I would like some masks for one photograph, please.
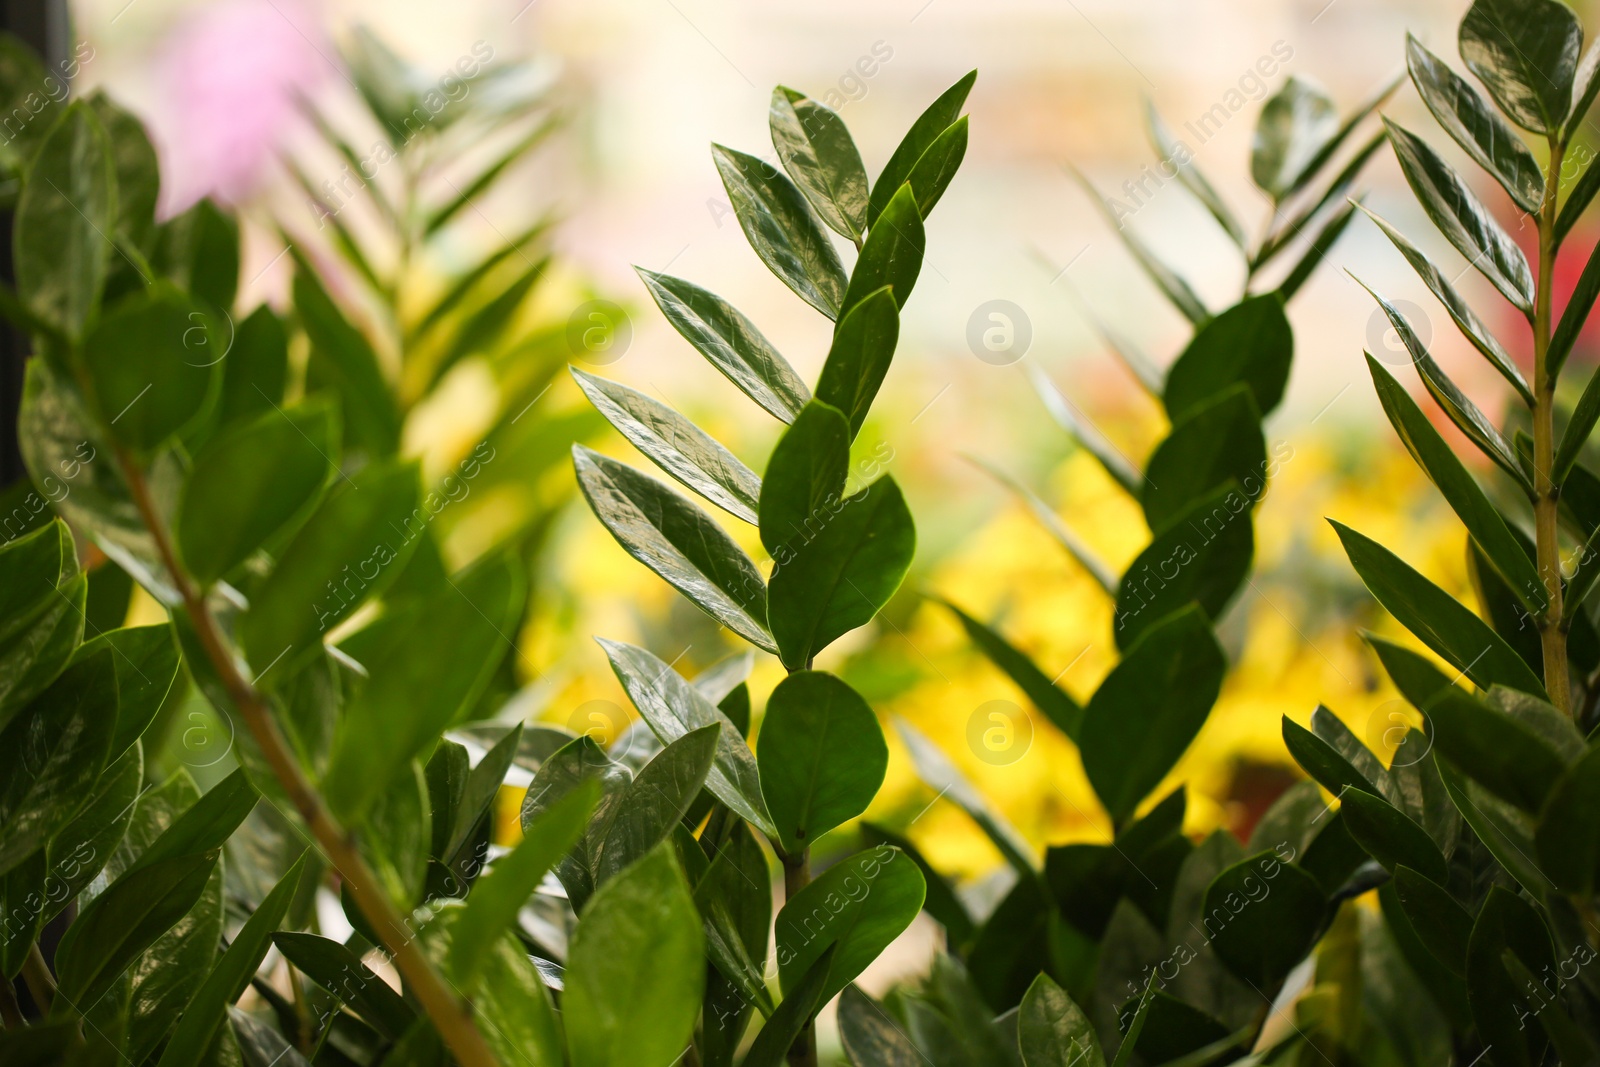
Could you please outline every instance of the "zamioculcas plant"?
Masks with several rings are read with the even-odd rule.
[[[692,891],[703,922],[708,971],[691,952],[671,974],[651,955],[652,980],[678,989],[676,1056],[691,1037],[701,1064],[730,1064],[754,1009],[766,1018],[743,1064],[816,1063],[813,1017],[913,920],[923,903],[924,881],[915,864],[891,846],[859,852],[814,875],[808,858],[812,841],[867,809],[884,777],[888,752],[877,719],[861,695],[813,662],[834,640],[870,621],[899,586],[912,560],[916,533],[900,489],[890,475],[861,485],[849,454],[896,351],[900,314],[923,265],[924,219],[946,190],[967,148],[967,120],[960,113],[976,74],[968,74],[924,111],[871,185],[839,115],[800,93],[780,86],[773,94],[769,122],[780,169],[751,154],[715,145],[713,156],[742,229],[759,258],[794,292],[836,325],[817,385],[811,389],[747,318],[707,290],[681,279],[641,269],[644,284],[675,328],[743,393],[785,426],[760,477],[682,415],[624,385],[573,369],[583,391],[627,440],[677,482],[755,530],[774,565],[769,577],[705,509],[663,482],[579,445],[573,451],[579,483],[595,514],[623,548],[725,627],[780,660],[789,673],[767,700],[754,755],[748,745],[750,698],[740,674],[716,669],[689,682],[647,650],[602,639],[613,668],[663,750],[635,776],[584,737],[549,758],[534,781],[524,815],[529,818],[577,780],[599,779],[605,796],[580,848],[557,868],[584,925],[609,888],[606,882],[649,843],[672,840],[680,895]],[[765,839],[782,863],[785,901],[774,926],[780,997],[775,1003],[763,983],[771,892],[759,839]],[[846,272],[829,229],[857,247],[854,269]]]
[[[1347,226],[1355,209],[1345,197],[1386,134],[1352,138],[1392,87],[1341,120],[1332,101],[1303,80],[1292,79],[1264,105],[1255,133],[1250,172],[1274,209],[1266,234],[1253,242],[1152,109],[1149,132],[1164,167],[1204,204],[1242,251],[1245,289],[1237,304],[1214,314],[1125,227],[1119,232],[1143,268],[1194,327],[1192,339],[1164,372],[1109,330],[1106,336],[1172,424],[1140,472],[1093,428],[1041,373],[1034,377],[1048,410],[1142,507],[1152,539],[1120,578],[1093,556],[1040,498],[999,474],[1115,602],[1112,636],[1122,657],[1087,702],[1082,704],[995,628],[949,603],[971,640],[1080,751],[1086,775],[1113,828],[1110,843],[1050,846],[1041,867],[1029,844],[991,808],[938,747],[905,722],[898,727],[925,783],[976,820],[1014,871],[1015,885],[981,922],[903,839],[884,827],[868,829],[914,856],[929,880],[926,910],[944,926],[956,962],[942,962],[923,989],[900,991],[884,1006],[856,994],[840,1004],[844,1041],[859,1065],[893,1062],[869,1050],[892,1046],[908,1058],[954,1034],[975,1062],[992,1062],[985,1050],[1018,1048],[1029,1067],[1067,1062],[1074,1051],[1098,1063],[1102,1048],[1120,1047],[1116,1061],[1207,1063],[1254,1044],[1281,984],[1317,941],[1333,906],[1369,885],[1354,871],[1362,858],[1339,828],[1312,837],[1305,789],[1288,795],[1257,827],[1247,848],[1221,830],[1196,846],[1182,832],[1186,803],[1183,787],[1150,802],[1201,728],[1217,698],[1229,664],[1213,632],[1248,578],[1254,550],[1252,511],[1291,449],[1267,447],[1262,422],[1284,397],[1294,341],[1284,308]],[[1301,249],[1274,284],[1264,282],[1292,248]],[[1241,909],[1259,886],[1270,888],[1270,903]]]
[[[1465,179],[1419,136],[1390,121],[1389,136],[1406,180],[1434,225],[1526,321],[1531,333],[1531,376],[1509,356],[1510,349],[1453,286],[1456,269],[1441,269],[1382,219],[1373,219],[1422,278],[1458,328],[1511,386],[1513,417],[1498,426],[1446,377],[1405,315],[1374,292],[1433,402],[1483,456],[1497,489],[1490,493],[1391,372],[1369,355],[1366,361],[1384,410],[1407,449],[1464,525],[1477,612],[1428,580],[1390,550],[1352,528],[1333,523],[1353,567],[1380,604],[1436,657],[1369,634],[1367,640],[1401,695],[1422,714],[1423,728],[1393,731],[1399,745],[1388,767],[1323,708],[1314,713],[1310,732],[1285,719],[1283,729],[1290,751],[1313,778],[1340,799],[1340,821],[1386,879],[1379,896],[1390,939],[1429,992],[1432,1004],[1407,1014],[1412,1040],[1430,1062],[1485,1062],[1506,1066],[1594,1063],[1600,1056],[1600,997],[1595,910],[1600,873],[1600,761],[1593,739],[1600,660],[1592,603],[1600,513],[1600,479],[1578,461],[1600,415],[1600,375],[1593,375],[1571,411],[1558,410],[1558,380],[1600,289],[1600,249],[1591,250],[1576,290],[1559,316],[1552,304],[1554,263],[1575,223],[1600,188],[1600,170],[1591,162],[1565,190],[1560,179],[1569,160],[1581,164],[1576,137],[1600,88],[1600,48],[1579,57],[1583,31],[1573,11],[1554,0],[1475,0],[1459,27],[1459,55],[1488,96],[1413,38],[1406,43],[1410,78],[1433,116],[1472,161],[1498,183],[1538,240],[1532,264]],[[1348,1057],[1361,1052],[1374,1026],[1328,1027],[1324,1042]]]

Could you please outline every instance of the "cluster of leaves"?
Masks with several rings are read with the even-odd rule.
[[[744,233],[759,258],[789,288],[835,324],[829,351],[813,391],[744,314],[689,281],[640,269],[649,292],[677,331],[745,395],[785,425],[760,476],[679,413],[622,384],[573,369],[581,389],[624,438],[674,480],[754,529],[774,564],[769,578],[707,511],[661,481],[579,445],[573,451],[579,484],[593,511],[621,546],[719,623],[780,660],[789,672],[766,702],[753,755],[746,655],[736,673],[718,665],[689,683],[646,649],[601,640],[614,670],[654,737],[639,729],[645,749],[666,746],[635,774],[585,737],[549,758],[530,790],[525,819],[581,779],[599,779],[605,797],[579,851],[557,870],[584,923],[587,897],[640,852],[660,840],[676,858],[679,896],[699,909],[708,960],[670,976],[657,965],[651,979],[687,992],[678,1047],[691,1035],[701,1064],[730,1064],[753,1013],[766,1018],[742,1064],[816,1063],[812,1018],[912,922],[923,905],[924,876],[903,852],[886,844],[849,855],[812,879],[808,850],[819,837],[865,811],[883,781],[889,753],[878,720],[862,696],[836,675],[813,669],[813,659],[839,637],[871,621],[901,584],[915,552],[915,528],[900,489],[889,474],[864,485],[850,450],[889,368],[898,341],[899,313],[919,276],[925,249],[924,220],[948,187],[966,151],[968,121],[960,112],[976,77],[969,73],[919,116],[873,183],[840,116],[799,92],[779,86],[771,97],[770,128],[779,167],[735,149],[713,146],[715,162]],[[757,837],[766,839],[785,870],[785,902],[773,925],[781,1000],[774,1003],[762,980],[772,893]],[[854,269],[846,272],[829,229],[857,247]],[[613,746],[636,760],[640,745],[626,735]]]
[[[1142,507],[1152,539],[1119,579],[1027,487],[996,471],[1115,602],[1114,636],[1122,657],[1086,703],[1080,703],[996,628],[949,604],[972,641],[1079,750],[1086,775],[1115,831],[1111,843],[1051,846],[1042,863],[934,744],[905,722],[899,728],[925,784],[967,811],[1014,870],[1013,886],[982,921],[906,842],[883,827],[869,830],[909,851],[929,879],[926,909],[944,928],[955,959],[942,961],[923,989],[896,992],[883,1006],[859,996],[840,1005],[846,1044],[858,1064],[914,1062],[919,1049],[961,1047],[965,1063],[1017,1062],[1018,1046],[1027,1065],[1103,1061],[1101,1048],[1118,1048],[1116,1063],[1212,1063],[1252,1047],[1283,981],[1316,945],[1343,900],[1371,888],[1372,874],[1338,818],[1305,825],[1321,806],[1314,786],[1293,792],[1263,820],[1246,848],[1222,830],[1196,846],[1182,831],[1186,802],[1182,786],[1150,807],[1153,796],[1199,732],[1217,698],[1229,664],[1213,631],[1248,578],[1254,545],[1251,514],[1282,458],[1268,452],[1261,422],[1282,400],[1293,356],[1293,334],[1283,309],[1350,221],[1355,208],[1344,201],[1360,169],[1384,141],[1383,131],[1341,154],[1389,90],[1340,120],[1331,101],[1304,81],[1292,79],[1263,105],[1250,170],[1276,211],[1265,236],[1251,244],[1223,201],[1151,109],[1149,130],[1157,152],[1238,244],[1244,257],[1245,292],[1237,303],[1215,315],[1126,228],[1121,236],[1150,277],[1194,326],[1193,338],[1165,372],[1110,330],[1107,339],[1163,409],[1172,427],[1140,472],[1040,374],[1034,378],[1049,411]],[[1251,294],[1259,271],[1299,239],[1301,255],[1272,290]]]

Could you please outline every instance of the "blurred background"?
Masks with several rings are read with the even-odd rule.
[[[833,646],[823,666],[846,674],[885,716],[903,715],[933,737],[1034,844],[1107,839],[1074,751],[1032,709],[925,594],[938,592],[998,625],[1073,692],[1086,697],[1114,661],[1110,601],[1022,506],[970,461],[979,457],[1027,483],[1118,572],[1148,538],[1137,508],[1049,417],[1026,373],[1039,369],[1136,463],[1165,431],[1160,411],[1105,347],[1091,320],[1109,323],[1165,364],[1189,334],[1066,169],[1072,163],[1131,210],[1121,219],[1218,309],[1235,299],[1244,272],[1236,247],[1178,183],[1151,176],[1145,100],[1195,149],[1195,161],[1247,226],[1265,224],[1271,207],[1249,180],[1249,141],[1261,101],[1290,75],[1316,81],[1348,112],[1402,72],[1407,30],[1459,67],[1453,32],[1466,3],[1407,0],[914,0],[712,3],[707,0],[388,0],[75,0],[81,88],[103,87],[146,120],[163,159],[165,213],[210,196],[239,208],[245,229],[242,308],[286,299],[294,251],[330,263],[331,216],[360,237],[381,231],[381,195],[422,167],[448,185],[452,166],[496,145],[456,141],[358,180],[305,118],[307,100],[365,157],[378,134],[365,128],[345,55],[362,27],[453,103],[463,62],[515,75],[560,121],[541,146],[462,212],[429,269],[458,273],[548,215],[552,262],[518,319],[553,368],[572,361],[682,409],[759,471],[779,429],[700,359],[653,308],[631,266],[670,271],[715,291],[747,313],[808,380],[820,369],[831,328],[765,270],[744,241],[708,155],[711,141],[767,154],[766,102],[775,83],[796,87],[843,114],[873,175],[922,106],[975,66],[967,161],[931,223],[924,279],[907,308],[899,353],[863,439],[907,490],[920,532],[917,566],[881,621]],[[1235,667],[1217,711],[1174,776],[1190,783],[1189,829],[1243,832],[1294,775],[1279,738],[1279,715],[1305,720],[1322,701],[1379,749],[1398,706],[1356,637],[1356,626],[1393,629],[1355,579],[1322,516],[1336,517],[1389,545],[1443,586],[1467,594],[1464,541],[1440,499],[1394,442],[1362,366],[1362,348],[1404,364],[1397,340],[1347,270],[1399,302],[1446,371],[1494,416],[1506,393],[1373,224],[1359,218],[1291,308],[1298,346],[1289,398],[1267,425],[1279,471],[1260,509],[1257,573],[1223,627]],[[439,515],[448,558],[468,560],[507,530],[536,528],[543,544],[535,606],[518,640],[514,706],[531,719],[617,736],[632,715],[591,634],[642,643],[689,674],[735,649],[704,617],[621,551],[575,498],[565,445],[578,435],[624,458],[630,449],[597,423],[563,370],[517,414],[517,447]],[[493,369],[472,358],[450,368],[408,418],[404,440],[437,477],[472,452],[505,400]],[[920,785],[898,749],[872,817],[906,831],[936,865],[980,882],[999,858],[959,811]],[[1503,306],[1425,221],[1385,149],[1363,174],[1368,205],[1418,242],[1481,308]],[[968,743],[995,700],[1022,708],[1021,726],[999,751]],[[1384,110],[1452,155],[1408,84]],[[1009,301],[1015,340],[1000,356],[977,343],[991,301]],[[780,674],[774,660],[758,664],[753,687],[759,704]],[[1491,324],[1514,350],[1526,349],[1525,328],[1509,319]],[[1518,231],[1503,194],[1479,190]],[[580,342],[592,322],[605,327],[600,345]]]

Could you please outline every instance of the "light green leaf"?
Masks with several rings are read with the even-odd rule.
[[[848,281],[837,253],[802,194],[787,177],[755,156],[713,144],[713,156],[731,203],[749,243],[769,269],[801,298],[831,319],[839,317]]]
[[[306,372],[308,393],[325,388],[334,392],[340,400],[345,440],[353,447],[377,457],[389,456],[398,448],[401,419],[393,393],[370,341],[342,314],[308,262],[295,251],[296,270],[293,288],[294,309],[312,345]]]
[[[911,758],[919,778],[941,798],[948,799],[963,809],[983,831],[1021,879],[1034,879],[1037,875],[1035,865],[1037,861],[1032,848],[1016,829],[997,813],[938,746],[904,719],[897,718],[894,725]]]
[[[1210,319],[1210,313],[1188,282],[1156,257],[1144,243],[1123,221],[1109,203],[1077,168],[1069,165],[1068,172],[1096,205],[1111,226],[1117,230],[1118,237],[1145,273],[1167,298],[1192,324],[1198,326]]]

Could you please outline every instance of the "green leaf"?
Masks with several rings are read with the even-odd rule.
[[[33,159],[16,206],[13,241],[17,294],[32,313],[68,338],[83,338],[97,311],[113,248],[109,235],[115,230],[117,193],[111,147],[105,131],[89,104],[81,100],[71,103],[53,124]]]
[[[870,621],[898,589],[911,564],[915,549],[915,526],[900,490],[893,477],[886,476],[826,509],[828,514],[812,539],[801,545],[788,544],[789,553],[776,557],[767,598],[768,621],[782,661],[791,671],[802,667],[837,638]]]
[[[186,566],[194,577],[206,586],[230,572],[315,501],[330,472],[337,433],[329,406],[314,402],[284,410],[276,408],[222,433],[200,452],[184,488],[176,523],[176,537]]]
[[[670,843],[664,843],[601,888],[590,901],[571,943],[566,966],[563,1016],[571,1062],[589,1067],[668,1067],[679,1059],[698,1018],[705,974],[704,943],[700,920]],[[650,967],[639,967],[640,960],[649,958]]]
[[[1536,565],[1508,529],[1506,523],[1477,482],[1404,389],[1369,353],[1366,361],[1383,409],[1408,452],[1433,482],[1474,540],[1522,603],[1534,614],[1544,613],[1548,599]],[[1379,302],[1390,319],[1404,321],[1399,311],[1380,297]]]
[[[1402,864],[1394,868],[1394,883],[1399,902],[1417,937],[1434,957],[1454,975],[1465,976],[1469,941],[1473,922],[1472,917],[1440,884]]]
[[[904,719],[896,718],[895,726],[912,760],[919,778],[941,798],[947,798],[963,809],[983,831],[1022,880],[1037,880],[1033,850],[1026,840],[993,809],[938,746]]]
[[[1310,277],[1342,235],[1353,218],[1358,202],[1351,202],[1337,212],[1317,233],[1307,247],[1301,258],[1279,284],[1276,291],[1287,304]]]
[[[1019,687],[1034,706],[1071,740],[1077,741],[1084,712],[1082,706],[1038,667],[1032,660],[1010,643],[995,629],[980,622],[949,601],[939,600],[956,615],[971,642]]]
[[[1600,250],[1592,250],[1575,287],[1562,313],[1546,353],[1547,374],[1552,381],[1558,376],[1582,329],[1600,292]]]
[[[787,177],[755,156],[713,144],[713,156],[727,194],[747,240],[768,268],[800,297],[831,319],[839,318],[848,281],[836,251],[802,194]]]
[[[1503,886],[1491,887],[1475,922],[1468,948],[1466,981],[1473,1017],[1483,1041],[1498,1051],[1494,1062],[1532,1067],[1542,1062],[1546,1039],[1542,1028],[1525,1026],[1523,1005],[1530,1001],[1530,992],[1512,981],[1501,958],[1509,950],[1536,974],[1555,973],[1556,962],[1548,931],[1534,906]]]
[[[491,186],[510,167],[549,137],[560,124],[557,118],[546,118],[537,124],[485,166],[458,191],[453,190],[452,198],[429,214],[423,230],[425,236],[434,234],[453,219]]]
[[[816,1014],[826,1002],[822,997],[829,978],[837,948],[837,944],[828,946],[787,993],[756,1037],[741,1063],[741,1067],[782,1067],[797,1039],[812,1022]]]
[[[1341,808],[1346,826],[1358,843],[1391,873],[1401,864],[1416,870],[1437,882],[1444,882],[1448,876],[1448,866],[1445,858],[1424,829],[1386,801],[1362,789],[1348,789],[1341,794]]]
[[[179,656],[170,626],[164,623],[111,630],[79,647],[73,661],[80,661],[103,649],[110,649],[116,670],[118,711],[115,732],[107,759],[115,759],[138,741],[155,717],[177,678],[179,667]]]
[[[1530,818],[1510,804],[1503,801],[1454,768],[1447,759],[1437,757],[1436,762],[1446,788],[1464,820],[1500,866],[1528,891],[1541,898],[1557,890],[1535,860],[1534,824]]]
[[[139,118],[115,103],[100,89],[87,98],[90,107],[106,132],[114,171],[117,205],[116,232],[141,249],[148,248],[154,222],[154,215],[159,196],[159,166],[156,152]],[[16,114],[8,109],[6,114]]]
[[[1340,797],[1348,790],[1378,790],[1382,779],[1375,779],[1356,766],[1327,741],[1284,716],[1281,727],[1283,739],[1290,754],[1312,779],[1333,794]]]
[[[1241,382],[1247,384],[1262,415],[1271,414],[1284,395],[1294,351],[1293,335],[1279,295],[1270,293],[1247,298],[1203,325],[1168,371],[1163,399],[1169,419],[1177,423],[1221,393]]]
[[[1429,217],[1449,241],[1466,258],[1519,310],[1531,312],[1534,295],[1534,281],[1524,254],[1455,171],[1423,141],[1385,117],[1384,122],[1404,176]]]
[[[1540,166],[1518,134],[1482,98],[1473,87],[1408,33],[1407,38],[1407,64],[1412,80],[1435,119],[1476,163],[1492,175],[1525,213],[1538,213],[1544,196],[1545,184]]]
[[[21,711],[0,735],[0,867],[1,875],[39,849],[79,811],[107,759],[117,719],[116,676],[112,652],[103,649],[71,666]]]
[[[1533,404],[1533,395],[1530,387],[1510,356],[1435,264],[1385,220],[1363,207],[1364,211],[1404,256],[1429,289],[1445,308],[1452,320],[1467,338],[1514,388],[1527,404]]]
[[[181,288],[219,312],[228,312],[232,308],[239,280],[240,234],[237,220],[219,208],[209,197],[198,202],[180,215],[161,225],[151,263]]]
[[[1152,101],[1147,97],[1144,104],[1147,131],[1157,155],[1176,171],[1177,179],[1207,210],[1240,249],[1246,246],[1247,240],[1243,227],[1221,197],[1193,161],[1193,151],[1177,139],[1156,110]]]
[[[1251,856],[1223,871],[1206,890],[1204,910],[1207,916],[1224,915],[1229,919],[1211,937],[1211,946],[1228,969],[1271,997],[1291,970],[1305,958],[1321,932],[1327,907],[1322,889],[1311,875],[1297,867],[1283,863],[1270,851]]]
[[[1099,209],[1109,224],[1116,229],[1119,238],[1140,267],[1163,294],[1197,328],[1211,318],[1210,313],[1188,282],[1158,258],[1131,229],[1126,227],[1110,204],[1077,168],[1069,165],[1068,171]]]
[[[6,131],[10,135],[0,143],[0,164],[16,178],[23,174],[62,110],[61,102],[42,90],[53,88],[54,76],[43,64],[34,49],[11,32],[0,35],[0,105],[7,116],[24,115],[29,117]]]
[[[1533,490],[1527,474],[1519,462],[1512,448],[1493,423],[1450,379],[1426,351],[1421,351],[1414,363],[1424,386],[1437,404],[1464,435],[1530,494]]]
[[[760,478],[717,441],[699,429],[687,418],[636,390],[572,367],[571,371],[580,388],[606,419],[632,444],[676,480],[737,517],[753,524],[757,522],[756,507],[762,486]]]
[[[969,946],[976,931],[975,921],[950,880],[937,871],[907,838],[880,825],[863,820],[859,825],[864,843],[868,845],[888,844],[901,850],[922,872],[927,887],[923,910],[944,929],[948,946],[962,948]]]
[[[1127,651],[1088,702],[1078,742],[1085,772],[1115,825],[1124,825],[1144,798],[1166,777],[1198,732],[1218,694],[1227,662],[1202,611],[1191,606],[1155,622]]]
[[[846,315],[880,289],[890,287],[895,305],[904,307],[919,275],[926,246],[925,230],[912,189],[907,184],[897,192],[874,223],[855,266],[841,304],[842,313]]]
[[[524,726],[518,723],[497,740],[478,763],[466,774],[453,824],[446,828],[446,839],[438,858],[447,862],[455,857],[467,844],[474,830],[493,804],[522,743]]]
[[[1505,641],[1471,611],[1376,542],[1334,520],[1330,520],[1356,572],[1377,600],[1404,626],[1483,689],[1497,683],[1537,695],[1544,695],[1543,685],[1517,653]]]
[[[347,817],[362,812],[412,760],[421,753],[477,699],[511,646],[508,634],[516,632],[526,599],[526,577],[521,567],[500,555],[479,561],[437,593],[374,624],[379,629],[355,651],[371,675],[345,707],[324,781],[325,799],[334,811]]]
[[[717,754],[721,723],[712,723],[689,732],[667,744],[636,775],[607,813],[604,833],[594,853],[593,874],[597,885],[601,885],[670,837],[698,798]]]
[[[1132,562],[1118,586],[1113,636],[1119,649],[1128,649],[1139,637],[1174,612],[1196,603],[1213,622],[1219,619],[1247,577],[1255,546],[1250,511],[1255,500],[1235,483],[1229,483],[1199,500],[1173,519]]]
[[[785,851],[793,855],[810,846],[825,833],[864,812],[878,792],[887,769],[888,750],[875,714],[861,695],[831,674],[808,670],[791,673],[774,689],[767,703],[756,751],[762,791]]]
[[[905,855],[885,845],[850,856],[833,865],[788,899],[776,918],[775,941],[780,983],[786,996],[792,995],[807,972],[829,947],[837,949],[819,1003],[826,1003],[875,960],[889,944],[905,930],[920,911],[925,893],[921,873]]]
[[[1022,1000],[1018,1028],[1020,1050],[1024,1067],[1104,1067],[1105,1059],[1093,1027],[1083,1012],[1048,974],[1040,974],[1033,982]]]
[[[1571,109],[1573,85],[1583,34],[1574,11],[1555,0],[1475,0],[1460,25],[1459,44],[1462,58],[1512,120],[1536,133],[1558,132]]]
[[[1553,232],[1553,240],[1557,248],[1561,245],[1573,227],[1579,220],[1600,190],[1600,166],[1588,165],[1569,191],[1561,204]]]
[[[160,284],[129,296],[107,311],[88,333],[83,344],[84,363],[93,380],[97,404],[111,434],[136,449],[152,449],[195,420],[212,398],[220,373],[215,370],[215,357],[208,351],[207,320],[189,298],[168,284]]]
[[[47,847],[47,866],[54,881],[38,919],[41,924],[47,923],[73,903],[103,870],[127,832],[143,787],[144,765],[142,747],[136,743],[120,755],[100,776],[91,795],[76,816],[52,837]]]
[[[968,456],[969,460],[1014,494],[1029,510],[1036,520],[1089,575],[1109,595],[1113,595],[1117,580],[1115,575],[1074,532],[1064,524],[1053,509],[1030,489],[999,468],[979,458]],[[1040,376],[1039,388],[1053,391],[1054,387]],[[1137,493],[1136,486],[1129,491]]]
[[[1072,404],[1041,369],[1031,363],[1027,369],[1036,391],[1052,419],[1099,462],[1116,483],[1136,499],[1141,495],[1143,477],[1124,453],[1120,451],[1076,405]],[[1012,481],[996,474],[1002,481],[1015,485]],[[1115,583],[1101,582],[1108,588]]]
[[[1335,104],[1321,90],[1297,76],[1291,76],[1280,90],[1267,100],[1259,116],[1252,140],[1251,174],[1255,184],[1277,201],[1282,200],[1323,147],[1338,131],[1339,124]]]
[[[964,158],[968,144],[968,117],[963,115],[943,131],[920,157],[906,180],[915,196],[919,217],[926,219],[949,185]],[[889,206],[877,217],[880,223],[888,213]]]
[[[870,1064],[876,1067],[922,1067],[927,1062],[923,1054],[906,1032],[904,1026],[854,984],[850,984],[843,991],[838,1002],[837,1017],[842,1046],[853,1064]],[[1086,1063],[1083,1067],[1101,1067]]]
[[[154,863],[176,857],[213,852],[223,846],[255,807],[259,796],[242,770],[236,770],[214,786],[174,817],[126,870],[125,874]]]
[[[764,579],[754,563],[712,519],[691,502],[658,481],[575,442],[571,449],[579,485],[595,514],[627,553],[657,574],[713,618],[763,650],[776,651],[774,640],[765,627],[768,593]]]
[[[718,735],[716,756],[705,787],[733,811],[772,839],[778,835],[762,799],[757,762],[741,735],[721,711],[665,663],[644,649],[597,637],[626,693],[659,739],[667,745],[691,731],[716,723],[722,727]]]
[[[292,965],[356,1012],[382,1035],[392,1041],[399,1040],[416,1017],[414,1011],[387,983],[368,968],[357,954],[339,942],[313,934],[283,931],[273,934],[273,943]]]
[[[852,439],[860,430],[887,372],[898,342],[899,330],[898,310],[892,290],[886,286],[867,295],[850,308],[836,328],[827,358],[818,381],[816,399],[837,408],[848,417]]]
[[[873,226],[905,182],[911,179],[916,167],[941,135],[956,122],[977,76],[975,69],[964,76],[942,94],[919,116],[885,165],[871,191],[867,215],[867,225]],[[927,194],[916,185],[919,202]]]
[[[504,932],[514,930],[518,912],[527,902],[548,870],[577,843],[597,803],[601,792],[597,783],[588,782],[555,801],[525,828],[522,840],[475,882],[461,916],[454,922],[448,960],[449,970],[454,980],[465,988],[472,989],[484,965]]]
[[[295,251],[296,269],[293,287],[294,310],[312,345],[306,372],[308,392],[329,387],[340,399],[346,442],[377,457],[390,455],[398,448],[401,419],[393,393],[383,373],[376,352],[365,336],[350,323],[333,301],[308,263]]]
[[[1562,890],[1588,897],[1600,881],[1600,825],[1594,817],[1600,801],[1600,748],[1593,748],[1561,774],[1545,799],[1534,836],[1540,868]]]
[[[265,302],[238,324],[231,347],[223,363],[223,380],[216,410],[219,425],[225,426],[261,413],[282,401],[288,376],[288,338],[283,322]]]
[[[1559,487],[1565,483],[1596,425],[1600,420],[1600,371],[1596,371],[1586,384],[1569,420],[1556,449],[1551,476],[1553,483]]]
[[[249,609],[240,621],[238,631],[252,666],[262,672],[281,656],[313,647],[336,625],[367,600],[380,594],[399,575],[430,518],[419,506],[418,470],[413,462],[386,461],[370,465],[333,487],[281,554],[274,570],[253,592]]]
[[[1231,482],[1241,487],[1254,500],[1264,495],[1269,468],[1259,412],[1249,386],[1241,383],[1192,409],[1158,446],[1147,461],[1141,501],[1149,528],[1157,535],[1173,525],[1194,502]]]
[[[740,1000],[743,1006],[754,1005],[766,1017],[770,1017],[774,1006],[763,977],[771,919],[772,895],[766,857],[749,828],[741,824],[719,851],[695,888],[695,901],[704,921],[708,958]]]
[[[861,157],[843,121],[834,111],[794,90],[779,86],[773,90],[769,111],[769,122],[773,143],[783,165],[824,223],[839,234],[857,241],[865,231],[867,222],[868,182]]]
[[[788,363],[745,316],[710,292],[682,279],[635,268],[658,306],[677,331],[740,390],[780,421],[791,422],[810,397],[809,390]]]
[[[184,1010],[158,1062],[158,1067],[181,1067],[201,1064],[216,1035],[225,1027],[227,1007],[243,994],[272,944],[272,935],[285,918],[299,890],[306,866],[306,855],[302,854],[251,915]]]
[[[559,1067],[563,1064],[561,1028],[542,974],[521,940],[507,931],[498,938],[482,965],[482,975],[471,1001],[474,1018],[481,1020],[481,1032],[495,1062],[502,1064],[522,1063],[532,1067]],[[423,934],[423,946],[440,968],[451,956],[456,928],[465,911],[459,904],[443,907]]]
[[[817,398],[807,403],[780,438],[769,458],[760,490],[759,511],[762,544],[775,559],[781,562],[805,548],[832,518],[832,512],[841,506],[849,470],[850,427],[840,410]]]

